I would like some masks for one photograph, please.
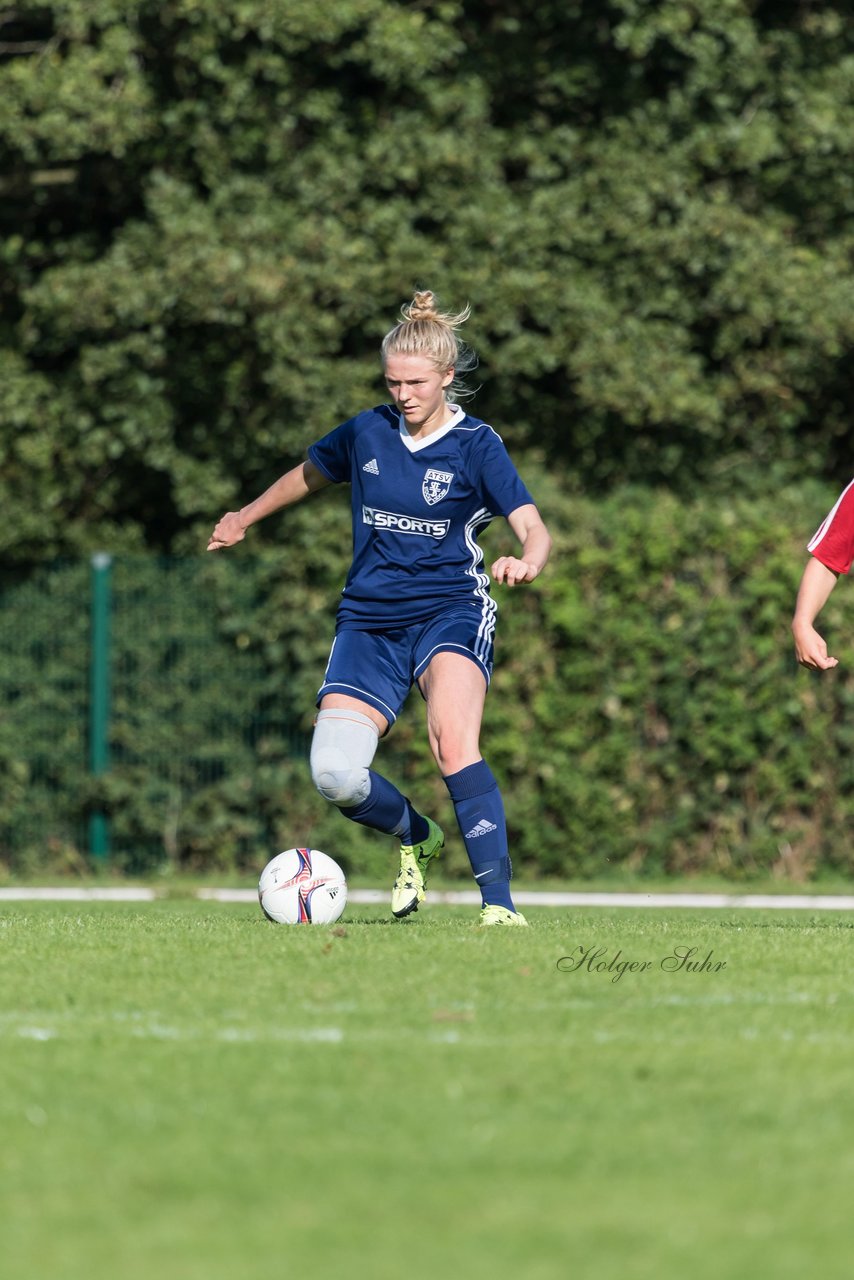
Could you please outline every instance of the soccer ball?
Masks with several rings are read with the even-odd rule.
[[[269,921],[281,924],[332,924],[342,915],[347,899],[347,886],[343,871],[333,858],[319,850],[304,848],[292,848],[276,855],[266,866],[260,876],[258,891],[260,906]]]

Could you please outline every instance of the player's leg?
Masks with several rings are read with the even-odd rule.
[[[446,784],[482,900],[482,924],[524,924],[524,917],[515,911],[510,890],[511,868],[503,800],[496,780],[480,751],[479,740],[488,679],[484,668],[458,648],[434,653],[418,682],[426,701],[428,736],[432,752]]]
[[[321,700],[311,745],[310,762],[312,778],[319,793],[338,807],[344,816],[360,824],[400,838],[402,842],[412,843],[414,829],[417,835],[426,834],[427,823],[393,784],[371,767],[379,740],[388,727],[388,721],[369,704],[342,695],[330,694]]]
[[[401,843],[401,869],[408,869],[410,863],[426,865],[445,843],[441,829],[417,811],[395,785],[371,767],[379,740],[393,723],[410,688],[410,659],[398,653],[399,645],[381,635],[347,632],[337,635],[319,696],[319,709],[311,749],[311,774],[319,793],[336,805],[347,819],[398,838]],[[401,917],[416,909],[424,895],[422,871],[414,888],[402,882],[393,891],[393,912]]]

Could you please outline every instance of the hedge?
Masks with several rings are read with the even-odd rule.
[[[498,591],[500,615],[496,670],[485,716],[483,751],[503,785],[517,876],[588,877],[618,868],[650,873],[707,871],[739,879],[769,873],[800,879],[853,867],[846,834],[854,807],[854,655],[847,641],[845,587],[833,594],[820,621],[842,663],[820,677],[796,667],[788,628],[808,537],[836,495],[821,485],[805,484],[768,497],[707,500],[644,488],[621,490],[602,502],[566,493],[545,470],[531,478],[556,540],[551,566],[532,588]],[[1,683],[7,714],[0,727],[0,858],[12,875],[88,866],[87,821],[95,808],[107,811],[111,832],[110,866],[125,873],[192,871],[235,874],[258,869],[277,849],[306,843],[332,852],[351,874],[388,880],[394,844],[344,820],[313,791],[306,761],[315,701],[332,633],[336,600],[347,562],[347,512],[343,494],[327,493],[280,517],[281,552],[258,554],[250,539],[226,553],[166,561],[144,556],[118,555],[113,570],[111,761],[101,779],[87,775],[88,566],[82,562],[56,564],[5,590],[0,600],[0,635],[7,657]],[[426,745],[421,699],[415,692],[375,763],[448,829],[445,872],[465,876],[468,868],[449,802]],[[486,535],[487,558],[509,544],[500,526]]]

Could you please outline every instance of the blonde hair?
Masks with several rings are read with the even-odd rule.
[[[438,301],[431,291],[416,291],[411,302],[401,308],[401,321],[385,335],[381,347],[383,365],[390,355],[414,355],[426,357],[437,371],[443,372],[451,368],[455,370],[453,382],[445,389],[446,399],[461,399],[473,396],[477,390],[468,388],[462,378],[478,366],[477,356],[459,337],[458,331],[469,317],[472,310],[468,304],[460,313],[441,312],[438,308]]]

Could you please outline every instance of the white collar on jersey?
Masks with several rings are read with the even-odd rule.
[[[437,430],[420,440],[413,440],[406,428],[402,414],[399,415],[399,431],[400,437],[406,448],[413,453],[439,441],[455,427],[465,416],[464,410],[456,404],[449,402],[448,407],[452,412],[452,416],[447,423]]]

